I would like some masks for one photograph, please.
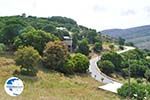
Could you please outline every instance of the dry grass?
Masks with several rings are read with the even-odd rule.
[[[9,59],[4,57],[0,57],[0,67],[5,66],[11,65],[15,64],[15,61],[13,59]]]
[[[23,92],[20,96],[16,97],[11,97],[5,93],[4,88],[4,83],[6,79],[12,76],[13,76],[13,72],[17,69],[19,69],[20,68],[14,65],[12,66],[4,66],[0,67],[0,100],[119,100],[118,96],[112,93],[97,89],[98,86],[103,84],[96,81],[89,76],[87,75],[80,75],[68,76],[64,76],[63,74],[46,70],[47,69],[41,70],[39,70],[37,77],[28,77],[20,75],[16,76],[23,80],[25,87]]]

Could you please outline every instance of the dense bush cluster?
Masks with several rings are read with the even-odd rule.
[[[143,51],[137,49],[130,51],[123,54],[122,55],[124,59],[123,62],[123,67],[122,69],[125,77],[126,75],[127,77],[128,73],[126,70],[128,70],[129,66],[131,71],[131,76],[134,77],[141,77],[145,78],[148,77],[146,71],[150,69],[150,65],[149,61],[150,63],[149,59],[146,59],[146,55],[147,53]]]
[[[148,81],[150,76],[148,72],[149,72],[150,68],[150,59],[146,59],[146,57],[148,54],[149,53],[136,49],[134,50],[132,50],[122,54],[121,55],[114,52],[108,52],[103,54],[100,61],[98,62],[98,66],[104,73],[110,75],[108,74],[115,73],[121,75],[124,77],[128,77],[129,73],[129,66],[130,68],[130,73],[131,77],[140,78],[146,78]]]
[[[130,87],[129,89],[129,84],[124,84],[119,90],[118,88],[118,93],[121,97],[125,98],[129,98],[130,96],[130,99],[137,100],[149,100],[150,96],[150,85],[141,84],[137,83],[132,83],[131,82]]]
[[[86,56],[79,53],[69,56],[66,45],[63,42],[57,41],[53,42],[51,42],[47,43],[47,44],[44,51],[43,56],[43,62],[44,66],[48,67],[50,69],[62,72],[67,74],[80,73],[85,73],[87,70],[89,65],[89,61],[87,57]]]
[[[91,50],[94,49],[94,51],[99,53],[102,49],[102,47],[101,34],[92,29],[79,25],[72,19],[64,17],[59,16],[55,16],[47,18],[46,18],[31,16],[26,17],[25,13],[24,15],[18,16],[0,17],[0,44],[0,53],[6,50],[6,47],[8,52],[10,51],[12,52],[16,51],[15,55],[16,57],[16,64],[21,66],[21,73],[27,75],[32,75],[32,76],[36,75],[36,65],[34,64],[38,64],[39,59],[41,58],[43,65],[51,70],[54,70],[62,72],[67,74],[80,73],[85,73],[87,70],[89,65],[89,61],[88,57]],[[62,41],[64,40],[64,36],[70,36],[71,34],[72,41],[73,53],[76,53],[73,55],[69,55],[68,49],[66,45]],[[90,48],[90,45],[94,46],[92,47],[94,48]]]

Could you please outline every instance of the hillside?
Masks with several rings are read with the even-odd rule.
[[[3,66],[1,63],[0,65],[0,95],[1,99],[0,100],[34,100],[32,99],[41,100],[111,100],[119,100],[118,96],[112,93],[97,89],[98,86],[103,84],[96,81],[91,77],[88,75],[84,75],[68,76],[64,76],[63,74],[51,71],[49,71],[39,67],[39,71],[37,77],[31,77],[19,75],[16,76],[22,79],[25,86],[23,93],[20,96],[13,98],[5,93],[5,92],[3,88],[5,87],[3,86],[6,79],[12,76],[15,70],[18,69],[18,66],[11,64],[8,66]],[[11,63],[10,59],[5,59],[0,57],[0,62],[7,63]]]
[[[143,49],[150,49],[150,25],[145,25],[147,26],[133,27],[135,28],[121,29],[113,29],[105,30],[101,31],[102,34],[106,34],[116,38],[118,37],[122,37],[122,38],[126,39],[127,42],[133,42],[135,46],[136,46]]]

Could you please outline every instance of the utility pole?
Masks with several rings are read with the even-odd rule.
[[[129,100],[130,100],[131,94],[131,89],[130,82],[131,84],[130,79],[131,76],[130,71],[130,63],[128,58],[128,74],[129,74],[128,78],[129,90]]]

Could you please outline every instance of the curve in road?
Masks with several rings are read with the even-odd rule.
[[[100,60],[101,56],[97,56],[97,57],[91,59],[90,62],[89,71],[92,77],[96,80],[105,84],[107,85],[99,86],[99,88],[109,91],[116,93],[117,93],[117,89],[121,87],[123,84],[118,82],[114,79],[108,76],[100,71],[97,65],[97,62]],[[117,51],[118,55],[119,54],[129,51],[130,50],[136,49],[134,47],[124,46],[125,49],[120,51]]]

